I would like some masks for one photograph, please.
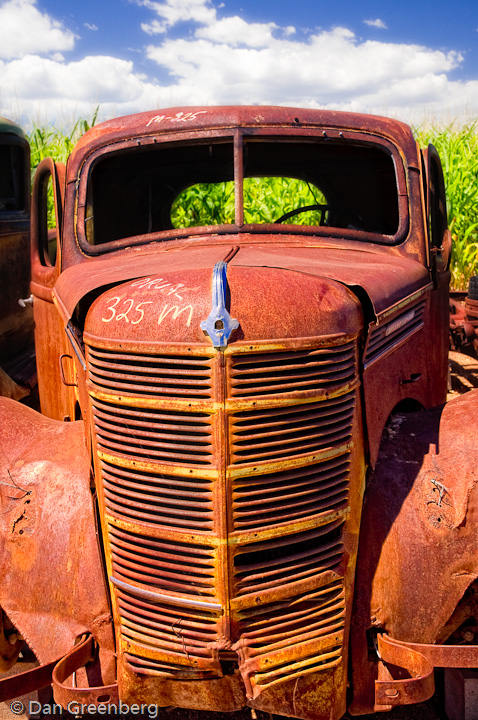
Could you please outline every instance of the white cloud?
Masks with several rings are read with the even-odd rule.
[[[387,27],[386,23],[382,20],[378,18],[376,19],[368,19],[363,21],[366,25],[377,28],[382,29],[387,29]]]
[[[444,79],[446,87],[453,88],[445,75],[460,65],[463,59],[459,53],[437,51],[416,45],[372,41],[360,42],[349,29],[340,27],[317,33],[302,41],[283,37],[275,38],[270,28],[267,44],[256,42],[255,37],[263,39],[268,35],[264,26],[261,34],[253,35],[241,44],[230,42],[227,33],[216,32],[217,28],[225,28],[224,21],[218,20],[215,27],[198,30],[192,39],[165,39],[161,44],[147,46],[147,56],[168,70],[173,79],[171,93],[174,104],[254,103],[338,107],[351,107],[365,111],[384,102],[386,107],[406,108],[417,100],[412,89],[418,85],[427,87],[426,102],[439,101]],[[423,76],[429,77],[429,83],[423,84]]]
[[[195,34],[196,38],[202,38],[234,47],[245,45],[251,47],[265,47],[270,45],[273,41],[273,31],[279,28],[274,22],[266,23],[249,23],[237,16],[231,16],[214,22],[197,30]]]
[[[181,22],[194,22],[206,25],[210,24],[216,21],[216,11],[209,0],[167,0],[164,2],[157,2],[154,0],[139,0],[139,4],[155,12],[162,20],[155,20],[149,24],[142,24],[142,29],[149,34],[157,34],[166,32],[169,28]]]
[[[18,115],[18,110],[31,118],[38,115],[61,116],[77,113],[89,116],[95,106],[100,105],[103,115],[119,115],[158,106],[161,101],[161,94],[158,86],[147,81],[145,77],[134,72],[132,62],[106,56],[88,56],[79,61],[66,63],[30,55],[7,63],[0,61],[1,93],[2,103],[6,96],[11,97],[10,108],[1,106],[1,114],[10,115]]]
[[[98,30],[98,26],[96,24],[85,22],[84,25],[87,29],[94,31],[96,31]]]
[[[74,46],[75,37],[71,31],[37,8],[36,0],[0,0],[0,113],[17,117],[22,113],[28,116],[82,113],[88,116],[98,103],[102,117],[177,105],[230,104],[280,104],[388,114],[408,120],[419,120],[425,115],[478,113],[478,80],[466,82],[450,79],[450,73],[464,65],[464,56],[458,51],[443,51],[413,44],[360,40],[349,28],[339,27],[298,34],[293,26],[280,27],[276,22],[249,22],[237,15],[228,15],[223,4],[214,6],[210,0],[134,0],[139,7],[152,13],[151,20],[142,26],[149,43],[141,54],[153,64],[153,72],[149,77],[137,71],[131,61],[111,56],[87,56],[73,62],[63,55]],[[36,31],[25,33],[19,46],[18,27],[24,27],[27,17]],[[160,82],[154,78],[154,63],[158,64],[158,75],[167,80]],[[382,20],[365,21],[377,27],[385,26]],[[3,20],[10,22],[8,34]],[[15,44],[7,37],[14,34]]]
[[[53,19],[45,13],[40,12],[36,6],[36,0],[9,0],[0,4],[0,59],[19,58],[28,53],[46,53],[72,50],[74,45],[75,36],[71,31],[63,27],[61,23]]]

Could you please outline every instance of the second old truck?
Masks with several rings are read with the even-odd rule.
[[[450,240],[441,163],[434,148],[419,149],[408,126],[385,118],[305,109],[261,107],[164,109],[109,121],[86,132],[65,167],[44,160],[35,174],[32,211],[32,285],[41,414],[7,398],[1,400],[0,541],[1,670],[13,666],[25,638],[42,665],[23,676],[0,680],[2,699],[52,682],[56,703],[143,704],[229,712],[244,707],[310,720],[338,720],[346,710],[357,715],[426,699],[434,693],[434,667],[478,668],[476,637],[478,560],[477,394],[472,392],[446,405]],[[56,240],[48,227],[48,186],[54,197]]]

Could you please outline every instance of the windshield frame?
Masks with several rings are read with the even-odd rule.
[[[133,246],[198,237],[241,234],[262,235],[294,235],[335,239],[339,238],[388,246],[398,245],[405,240],[409,227],[409,211],[408,186],[403,157],[398,147],[387,139],[378,135],[356,130],[342,130],[313,127],[301,128],[277,126],[273,127],[256,127],[227,128],[137,136],[104,145],[95,149],[85,157],[80,169],[75,200],[75,236],[82,253],[94,256]],[[244,224],[243,189],[243,161],[244,141],[257,138],[279,143],[283,140],[304,140],[321,142],[334,141],[379,148],[391,158],[395,175],[398,207],[398,228],[392,236],[363,230],[328,226],[315,226],[277,223]],[[108,155],[128,152],[139,147],[145,149],[162,145],[193,145],[206,144],[213,140],[217,142],[229,142],[233,144],[235,202],[235,224],[193,226],[185,228],[172,228],[118,239],[95,245],[88,242],[85,227],[88,186],[95,166]]]

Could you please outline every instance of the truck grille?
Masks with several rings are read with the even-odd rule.
[[[127,352],[119,352],[89,347],[89,374],[96,387],[112,392],[119,392],[137,396],[196,398],[209,397],[211,393],[210,366],[211,359],[207,357],[198,357],[141,355]]]
[[[319,452],[329,447],[345,446],[349,442],[355,401],[354,393],[350,393],[343,397],[335,398],[329,401],[238,413],[232,417],[231,428],[231,442],[232,462],[238,463],[266,461]]]
[[[344,637],[352,603],[344,579],[352,552],[345,539],[352,498],[361,494],[351,488],[354,465],[353,425],[357,422],[358,355],[356,339],[303,349],[292,348],[268,353],[228,349],[225,353],[205,349],[203,354],[153,354],[88,347],[87,357],[100,502],[104,520],[106,554],[120,633],[119,661],[129,673],[177,680],[219,678],[223,672],[221,652],[237,657],[249,695],[254,697],[265,687],[312,672],[328,672],[344,661]]]
[[[287,471],[254,477],[243,477],[235,479],[233,487],[234,519],[234,529],[238,532],[263,528],[309,517],[316,514],[326,514],[345,507],[347,502],[350,465],[347,457],[341,456],[330,461]]]
[[[316,390],[322,390],[333,385],[353,380],[354,376],[355,344],[351,342],[341,346],[299,351],[241,356],[233,356],[230,383],[230,395],[239,397]]]
[[[265,608],[253,608],[240,613],[240,627],[241,635],[247,643],[251,657],[255,659],[260,669],[254,679],[256,685],[263,686],[273,683],[282,678],[290,678],[335,666],[340,662],[346,610],[345,594],[342,581],[338,580],[315,591],[281,602],[271,604]]]

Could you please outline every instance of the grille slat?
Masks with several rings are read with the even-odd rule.
[[[159,462],[170,462],[194,465],[211,464],[213,456],[213,434],[210,416],[205,413],[183,413],[124,407],[118,404],[93,399],[93,410],[98,446],[107,452],[135,459],[139,457]]]
[[[355,372],[356,351],[353,342],[346,345],[323,349],[258,355],[233,357],[231,372],[231,395],[236,396],[279,394],[303,390],[324,389],[354,378]]]
[[[214,551],[213,547],[199,546],[148,537],[110,526],[109,532],[114,575],[124,581],[146,585],[156,590],[161,589],[193,595],[214,595]]]
[[[130,519],[138,519],[146,522],[189,530],[210,530],[213,526],[212,481],[195,477],[189,478],[153,474],[116,467],[104,461],[101,464],[106,507],[109,512],[121,518]],[[188,512],[185,514],[185,498],[187,498]]]
[[[343,583],[340,579],[313,592],[293,597],[281,602],[269,604],[265,607],[246,609],[240,613],[240,628],[241,636],[246,642],[248,658],[255,658],[260,662],[261,658],[267,658],[267,672],[259,671],[254,676],[254,684],[259,685],[267,685],[295,675],[332,667],[340,661],[342,654],[342,647],[338,639],[342,636],[346,616],[345,593]]]
[[[232,438],[232,463],[264,461],[316,452],[335,446],[339,448],[348,443],[351,437],[351,429],[354,410],[354,392],[327,402],[319,403],[303,404],[273,411],[269,410],[237,413],[231,420]]]
[[[208,611],[162,604],[154,604],[117,589],[117,595],[121,618],[121,634],[124,640],[132,641],[157,652],[167,652],[170,657],[182,658],[181,664],[127,653],[125,657],[135,672],[164,675],[176,679],[185,678],[218,676],[217,670],[204,670],[204,663],[209,660],[213,663],[208,646],[217,639],[220,616]],[[198,659],[202,665],[201,669],[190,667],[186,663],[192,664]]]
[[[90,346],[88,350],[89,370],[89,380],[96,388],[111,392],[115,391],[130,395],[140,395],[160,397],[203,398],[210,397],[212,388],[211,371],[211,359],[207,357],[194,357],[143,355],[132,353],[120,353]]]
[[[338,521],[312,531],[275,539],[247,546],[247,552],[236,554],[234,572],[236,592],[239,595],[291,584],[312,576],[317,576],[326,571],[337,567],[341,562],[343,549],[341,535],[341,522]]]

